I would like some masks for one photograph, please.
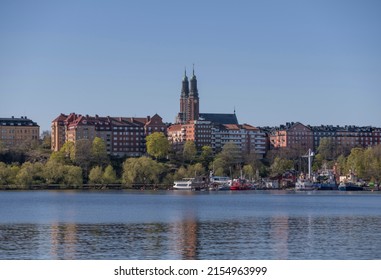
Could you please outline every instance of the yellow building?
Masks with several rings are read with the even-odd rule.
[[[10,118],[0,118],[0,141],[6,148],[10,148],[15,147],[23,143],[28,142],[35,140],[35,141],[39,140],[39,127],[36,122],[34,122],[26,117],[27,116],[23,116],[19,118],[12,117]]]

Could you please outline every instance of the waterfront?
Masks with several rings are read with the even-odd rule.
[[[283,191],[210,192],[150,191],[0,191],[0,259],[283,259],[381,259],[381,194],[377,192],[303,192],[299,193]]]

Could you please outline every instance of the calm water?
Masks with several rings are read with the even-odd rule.
[[[15,192],[0,192],[0,259],[341,259],[381,259],[381,193],[310,192],[306,193],[282,192],[233,192],[117,191],[94,192],[42,191]]]

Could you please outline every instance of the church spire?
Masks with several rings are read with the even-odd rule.
[[[196,97],[198,97],[197,80],[197,79],[194,72],[194,63],[193,66],[192,76],[190,80],[190,95],[192,95]]]
[[[184,97],[188,97],[189,93],[189,85],[188,78],[186,74],[186,67],[185,67],[183,80],[182,81],[182,85],[181,96]]]

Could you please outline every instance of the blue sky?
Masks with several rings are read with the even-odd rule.
[[[311,1],[305,0],[197,1],[150,1],[146,0],[128,1],[94,1],[87,0],[39,1],[0,0],[0,117],[26,116],[38,122],[42,130],[49,130],[51,121],[61,113],[75,113],[110,116],[144,116],[158,113],[167,122],[173,122],[178,111],[182,77],[185,67],[191,72],[193,62],[198,80],[201,113],[232,113],[235,108],[240,123],[248,123],[255,126],[272,126],[294,121],[315,125],[325,124],[342,125],[347,124],[381,126],[381,0],[327,0]]]

